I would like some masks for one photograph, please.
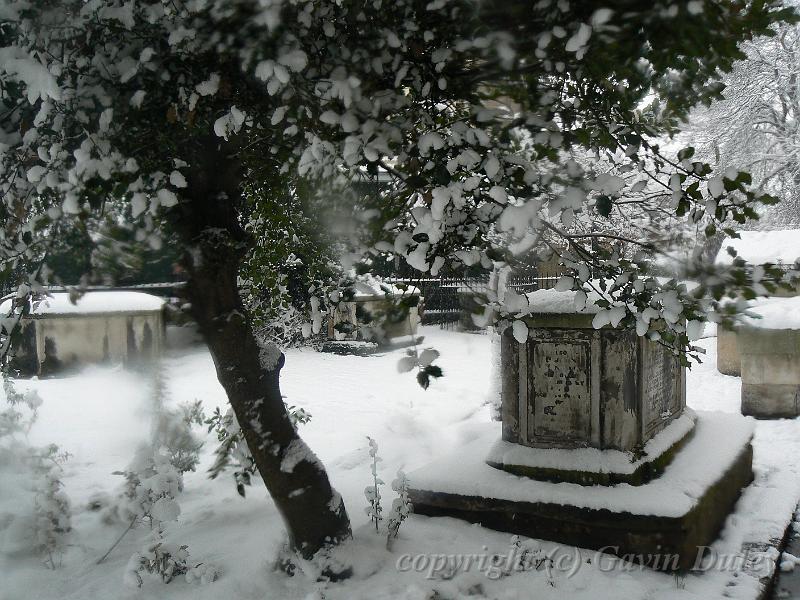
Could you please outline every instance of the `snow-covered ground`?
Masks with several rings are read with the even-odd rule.
[[[492,577],[480,566],[453,575],[434,572],[433,558],[416,559],[423,572],[397,569],[417,555],[508,554],[511,536],[452,519],[415,516],[403,525],[390,553],[368,523],[363,490],[371,481],[366,435],[379,443],[380,475],[389,483],[399,467],[411,471],[473,439],[482,424],[489,420],[490,343],[487,335],[450,332],[426,326],[424,345],[439,349],[445,377],[435,381],[427,391],[420,389],[411,373],[399,374],[395,365],[403,350],[367,357],[342,356],[305,350],[289,350],[281,384],[288,403],[304,408],[314,416],[300,431],[327,467],[334,486],[342,493],[355,529],[355,540],[343,551],[354,567],[354,576],[345,583],[321,586],[300,575],[291,579],[271,567],[284,536],[281,520],[259,481],[247,490],[247,498],[239,498],[230,475],[209,481],[206,474],[216,446],[214,435],[197,430],[206,440],[198,470],[185,476],[185,491],[179,496],[182,512],[172,538],[188,545],[193,562],[212,562],[222,570],[220,580],[206,586],[190,584],[179,578],[167,585],[148,578],[141,589],[126,588],[122,582],[126,561],[148,533],[138,528],[129,533],[101,566],[95,564],[125,527],[104,525],[97,513],[86,509],[89,498],[99,492],[115,493],[122,480],[111,472],[125,468],[137,446],[150,437],[150,380],[118,368],[89,368],[74,377],[16,382],[18,389],[36,388],[44,401],[29,440],[36,444],[56,443],[71,454],[62,480],[74,506],[73,531],[60,568],[51,571],[30,555],[10,552],[10,514],[19,509],[0,489],[0,600],[120,598],[162,599],[385,598],[467,598],[684,599],[721,597],[728,583],[740,582],[727,590],[734,597],[751,598],[756,580],[721,571],[681,578],[613,563],[610,558],[599,560],[596,553],[525,539],[521,545],[560,557],[557,568]],[[756,482],[743,496],[714,550],[737,553],[746,541],[780,534],[800,494],[800,467],[793,461],[800,447],[800,420],[758,422],[755,441]],[[166,361],[170,404],[201,400],[207,413],[227,404],[209,355],[201,346],[171,352]],[[715,337],[700,342],[708,351],[705,363],[692,368],[688,381],[688,404],[696,409],[739,412],[740,379],[721,375],[715,369]],[[394,495],[387,484],[382,491],[387,508]]]

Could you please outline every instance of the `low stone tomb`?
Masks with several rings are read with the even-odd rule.
[[[389,339],[416,335],[421,319],[420,307],[422,300],[419,289],[412,287],[402,289],[395,285],[372,278],[365,278],[355,283],[353,296],[336,303],[329,311],[327,336],[329,341],[337,342],[346,341],[375,341],[375,332],[371,324],[374,319],[381,316],[384,338],[376,341],[384,342]],[[392,313],[392,303],[402,298],[415,298],[416,304],[410,307],[407,315],[401,315],[401,319],[395,319]]]
[[[466,448],[411,475],[411,498],[417,513],[456,516],[502,530],[625,555],[641,555],[640,561],[656,568],[677,569],[692,565],[699,549],[713,540],[742,489],[752,478],[751,424],[738,415],[697,414],[685,408],[685,369],[669,350],[630,331],[593,326],[593,309],[574,310],[575,293],[543,290],[527,295],[533,309],[524,319],[528,334],[520,341],[520,327],[506,329],[501,339],[502,427],[487,423],[486,431]],[[664,561],[664,555],[674,555],[673,561]]]
[[[720,326],[717,330],[717,370],[724,375],[741,376],[741,360],[738,347],[737,331],[726,329]]]
[[[753,314],[738,330],[738,342],[741,359],[742,393],[741,406],[742,413],[760,418],[793,418],[800,415],[800,297],[788,298],[773,298],[761,302],[749,312]]]
[[[20,321],[21,331],[17,343],[12,349],[12,368],[27,376],[44,376],[54,374],[75,366],[101,362],[135,363],[149,360],[161,354],[164,343],[163,299],[146,293],[126,291],[94,291],[86,293],[73,303],[67,292],[56,292],[33,300],[28,315]],[[0,302],[0,316],[4,317],[11,311],[13,299],[9,297]]]

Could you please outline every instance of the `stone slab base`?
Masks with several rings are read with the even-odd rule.
[[[768,419],[775,418],[793,418],[800,415],[800,384],[754,384],[742,383],[742,401],[741,408],[742,414],[755,417]]]
[[[495,426],[455,454],[412,473],[410,496],[415,512],[423,515],[456,517],[494,529],[606,552],[662,570],[687,570],[696,563],[698,553],[713,541],[744,487],[752,481],[752,422],[740,416],[717,413],[699,413],[694,435],[678,453],[661,477],[641,486],[595,486],[589,491],[582,485],[536,481],[493,468],[485,464],[483,458],[498,432]]]
[[[367,356],[376,353],[379,349],[378,345],[374,342],[350,341],[327,341],[323,343],[320,349],[323,352],[344,355],[348,355]]]
[[[330,340],[323,342],[320,348],[321,352],[345,355],[369,356],[375,354],[404,348],[419,344],[424,340],[423,336],[401,336],[403,337],[393,338],[381,344],[372,341],[348,340]]]
[[[601,450],[593,448],[559,449],[534,448],[499,440],[492,447],[485,461],[491,466],[518,475],[543,481],[575,483],[581,485],[612,485],[622,483],[636,486],[642,485],[659,476],[691,437],[696,420],[696,414],[690,409],[686,409],[683,415],[672,422],[646,443],[640,456],[617,450]]]

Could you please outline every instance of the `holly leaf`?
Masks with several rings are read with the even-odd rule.
[[[417,373],[417,379],[418,383],[423,389],[427,390],[430,384],[430,378],[428,374],[424,370]]]
[[[595,206],[596,209],[599,214],[604,217],[608,217],[610,215],[613,205],[610,197],[606,195],[600,195],[597,199]]]

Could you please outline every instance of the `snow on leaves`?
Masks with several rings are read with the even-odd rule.
[[[226,114],[218,118],[214,123],[214,132],[217,136],[228,140],[232,136],[239,133],[245,123],[247,116],[243,111],[239,110],[236,106],[232,106]]]
[[[681,336],[684,321],[702,320],[704,312],[719,309],[719,280],[743,287],[740,278],[712,273],[706,266],[692,263],[681,272],[698,278],[707,302],[680,291],[676,301],[658,296],[662,282],[646,277],[648,266],[668,253],[656,247],[662,233],[684,232],[699,225],[708,236],[755,216],[755,205],[773,201],[754,190],[747,176],[737,171],[711,177],[711,166],[683,151],[674,157],[659,148],[660,137],[671,132],[694,104],[715,98],[720,88],[715,74],[730,68],[736,55],[731,43],[763,32],[780,14],[771,2],[727,7],[712,19],[694,3],[654,14],[649,8],[627,10],[624,20],[605,7],[588,14],[575,3],[515,3],[475,14],[465,2],[451,2],[285,3],[193,2],[178,5],[157,1],[67,0],[72,10],[5,0],[7,46],[0,50],[3,116],[0,122],[0,192],[5,219],[0,255],[3,266],[43,257],[51,228],[84,219],[110,199],[125,201],[120,216],[136,223],[142,240],[153,240],[162,213],[177,207],[191,171],[174,165],[177,158],[193,169],[191,150],[212,133],[226,150],[259,167],[244,177],[270,172],[286,176],[278,185],[290,188],[301,177],[333,195],[357,178],[381,183],[381,195],[361,198],[357,212],[372,229],[369,239],[353,243],[360,255],[395,252],[417,271],[431,274],[512,263],[523,253],[555,252],[587,290],[590,280],[615,282],[602,290],[598,323],[664,325]],[[681,25],[689,30],[668,43],[648,44],[648,36],[691,14]],[[486,299],[487,323],[512,317],[498,297]],[[705,47],[685,46],[694,33],[708,37]],[[307,334],[322,326],[313,309]],[[684,72],[674,65],[674,55],[686,56]],[[616,283],[624,271],[645,275]],[[659,312],[659,318],[640,318],[648,308]],[[636,57],[619,53],[636,47]]]
[[[63,96],[55,75],[49,70],[47,65],[43,63],[21,47],[15,46],[8,46],[0,49],[0,72],[4,73],[8,78],[19,81],[25,87],[25,97],[28,103],[32,105],[39,100],[45,101],[49,99],[58,100]]]

